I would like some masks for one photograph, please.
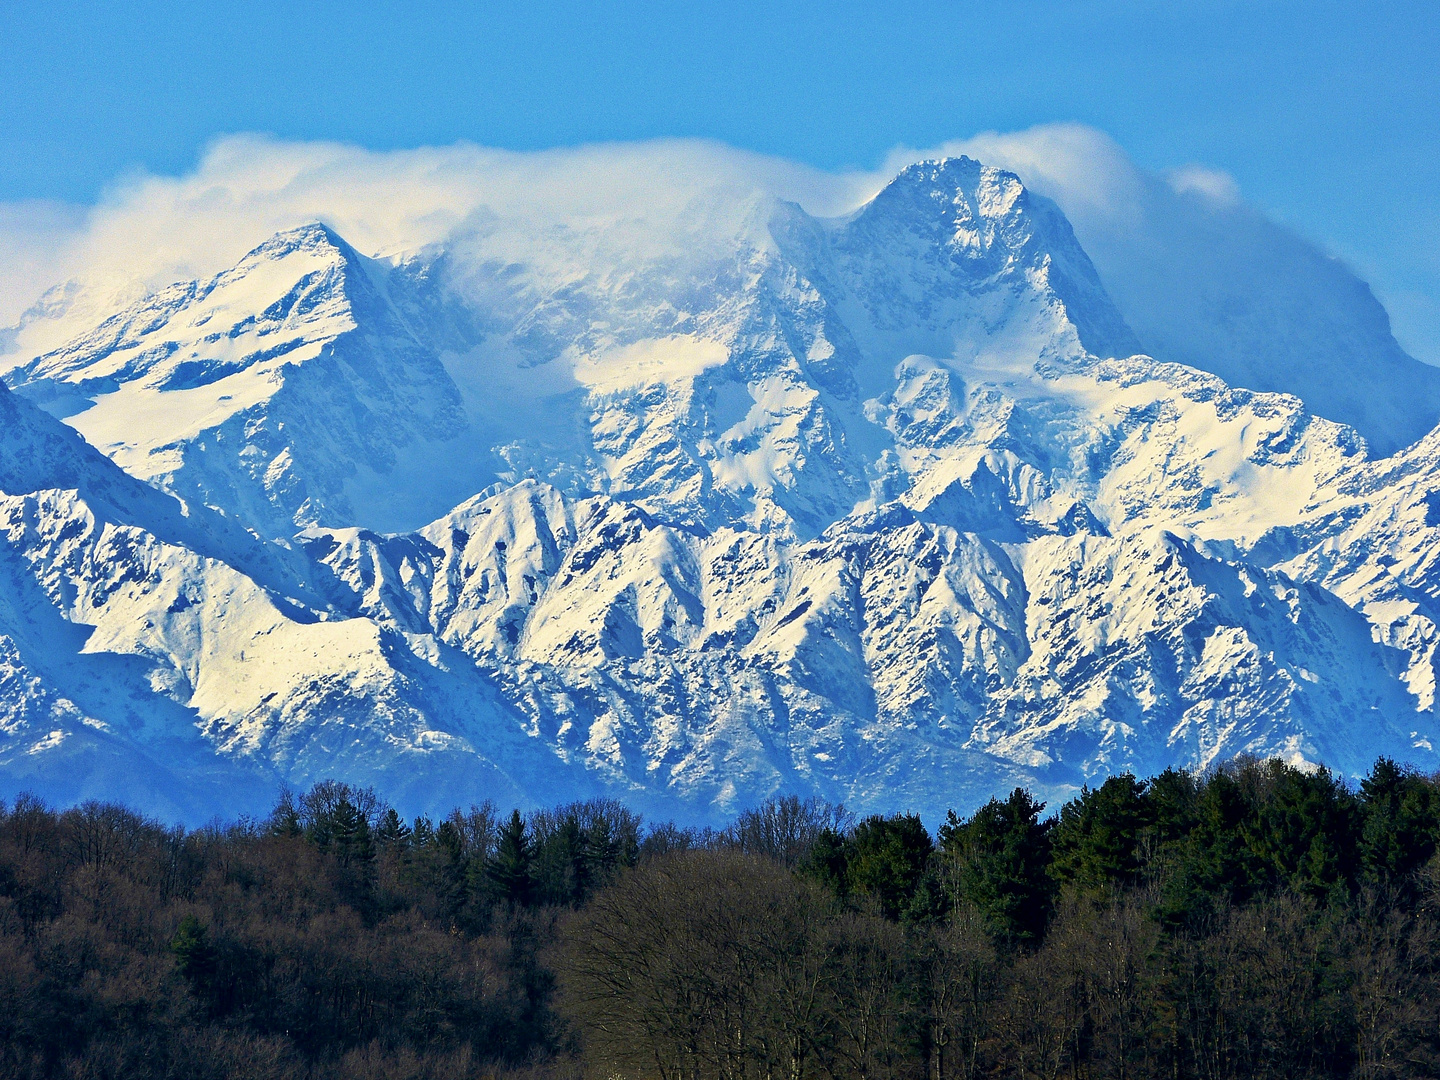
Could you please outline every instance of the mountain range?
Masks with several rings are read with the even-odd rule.
[[[659,817],[713,821],[780,791],[822,796],[864,812],[963,810],[1021,783],[1054,801],[1121,769],[1143,775],[1256,753],[1362,774],[1380,754],[1435,769],[1440,557],[1440,372],[1403,354],[1371,292],[1335,261],[1287,248],[1273,258],[1281,283],[1237,308],[1162,272],[1118,306],[1061,210],[1010,173],[961,157],[909,165],[860,209],[836,219],[760,196],[694,218],[666,244],[613,219],[531,226],[475,215],[446,242],[373,258],[318,221],[274,235],[219,275],[150,291],[125,285],[57,285],[0,340],[0,792],[31,790],[57,802],[114,797],[176,821],[264,810],[279,787],[331,777],[373,786],[411,813],[483,800],[521,807],[608,794]]]

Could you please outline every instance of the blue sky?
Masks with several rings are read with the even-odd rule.
[[[290,139],[338,139],[378,150],[457,142],[521,149],[668,136],[704,136],[828,169],[876,167],[895,146],[929,146],[983,132],[1074,120],[1107,131],[1144,167],[1158,171],[1198,162],[1230,173],[1247,199],[1349,260],[1390,306],[1402,344],[1440,364],[1440,7],[1433,3],[1015,1],[930,3],[459,4],[455,3],[40,4],[5,1],[0,18],[0,203],[90,204],[126,174],[185,174],[218,134],[259,131]]]

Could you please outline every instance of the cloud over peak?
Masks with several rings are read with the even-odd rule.
[[[836,173],[703,140],[664,140],[515,153],[468,144],[381,152],[332,142],[290,142],[251,133],[216,139],[191,173],[176,177],[135,175],[117,184],[98,205],[83,211],[43,204],[0,207],[0,326],[13,321],[44,287],[68,277],[109,284],[90,291],[90,309],[124,297],[138,284],[150,288],[218,272],[273,233],[319,219],[365,253],[395,256],[459,238],[489,260],[563,259],[576,275],[620,267],[627,260],[700,259],[732,249],[737,239],[765,243],[766,204],[775,199],[794,201],[816,216],[834,216],[861,206],[910,161],[963,154],[1009,170],[1064,210],[1118,305],[1150,353],[1217,372],[1232,383],[1257,389],[1305,391],[1312,409],[1374,430],[1414,363],[1393,340],[1385,311],[1346,267],[1242,201],[1232,177],[1202,165],[1189,165],[1161,176],[1139,169],[1110,136],[1079,124],[1055,124],[1015,133],[987,133],[922,150],[898,149],[877,170]],[[1310,355],[1339,341],[1351,370],[1333,384],[1319,385],[1305,374]],[[9,343],[12,354],[56,345],[37,327]],[[1352,376],[1367,384],[1378,415],[1354,404]]]

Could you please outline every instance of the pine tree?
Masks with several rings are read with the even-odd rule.
[[[376,829],[375,838],[379,846],[386,848],[398,848],[403,849],[408,847],[413,835],[412,829],[405,824],[393,807],[387,809]]]
[[[375,854],[370,828],[365,816],[348,798],[341,798],[328,820],[329,846],[342,866],[363,865],[373,861]]]
[[[878,899],[882,912],[887,918],[896,919],[908,906],[925,873],[934,846],[918,815],[902,814],[891,817],[871,816],[858,825],[849,839],[848,875],[850,887],[866,892]]]
[[[799,866],[800,872],[813,877],[829,888],[838,897],[845,898],[849,891],[849,853],[845,836],[834,828],[824,828],[814,839]]]
[[[1038,945],[1045,932],[1053,904],[1054,886],[1049,871],[1052,821],[1039,821],[1045,804],[1035,801],[1026,790],[1017,787],[1004,803],[994,798],[968,820],[959,820],[952,810],[940,831],[944,855],[954,863],[955,902],[972,906],[981,913],[997,943],[1028,948]]]
[[[283,788],[267,822],[267,828],[272,836],[297,837],[304,833],[300,813],[293,794],[288,788]]]
[[[1151,813],[1145,797],[1147,785],[1128,774],[1108,778],[1098,789],[1083,788],[1080,796],[1063,806],[1052,835],[1054,853],[1052,872],[1061,882],[1073,882],[1082,889],[1091,892],[1100,892],[1132,882],[1139,871],[1139,848],[1142,832],[1151,822]]]
[[[195,993],[202,998],[207,997],[210,992],[217,967],[217,952],[209,942],[207,927],[192,914],[186,914],[169,944],[169,949],[175,960],[177,972],[190,983]]]
[[[513,811],[510,820],[500,831],[496,854],[486,868],[487,876],[501,898],[523,905],[530,902],[533,889],[533,853],[524,821],[517,809]]]
[[[1360,841],[1361,856],[1367,881],[1384,888],[1406,888],[1408,878],[1435,854],[1440,830],[1440,791],[1412,769],[1402,767],[1389,758],[1381,758],[1360,785],[1363,822]]]
[[[1272,873],[1272,887],[1292,888],[1319,901],[1346,896],[1355,880],[1357,868],[1354,857],[1360,828],[1359,801],[1327,770],[1302,771],[1280,761],[1274,760],[1254,766],[1265,773],[1267,793],[1258,810],[1258,821],[1250,836],[1250,846]]]
[[[1258,808],[1246,794],[1252,783],[1240,784],[1233,772],[1222,770],[1210,776],[1196,792],[1194,825],[1186,838],[1176,843],[1169,857],[1173,868],[1165,883],[1160,912],[1163,921],[1173,927],[1198,925],[1202,918],[1229,905],[1247,903],[1271,881],[1264,858],[1256,852],[1256,839],[1259,829]]]

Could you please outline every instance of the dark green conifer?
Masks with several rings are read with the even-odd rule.
[[[1362,817],[1360,853],[1366,881],[1383,889],[1405,888],[1408,879],[1435,854],[1440,828],[1440,790],[1412,769],[1403,767],[1388,758],[1381,758],[1361,784],[1360,796]]]
[[[1247,835],[1249,847],[1264,865],[1270,876],[1269,887],[1293,889],[1318,901],[1347,896],[1358,871],[1354,856],[1360,827],[1360,811],[1356,798],[1326,769],[1304,771],[1276,760],[1252,766],[1265,780],[1256,822]]]
[[[189,981],[197,994],[204,995],[208,993],[217,965],[217,953],[208,940],[208,929],[192,914],[187,914],[181,921],[168,947],[175,960],[176,968],[180,975]]]
[[[412,829],[405,824],[393,807],[386,810],[376,830],[375,838],[379,846],[389,848],[404,848],[408,846],[413,835]]]
[[[364,814],[347,798],[341,798],[325,824],[329,846],[342,866],[362,865],[373,861],[375,854],[374,844],[368,822]]]
[[[1026,790],[1017,787],[1004,802],[994,798],[969,819],[961,821],[952,811],[939,832],[945,858],[953,860],[955,900],[980,911],[997,943],[1028,948],[1035,946],[1043,936],[1053,906],[1054,886],[1048,870],[1051,847],[1050,834],[1053,822],[1039,820],[1045,804],[1036,801]]]
[[[267,830],[272,836],[297,837],[303,834],[303,829],[300,812],[293,794],[288,788],[282,788],[276,803],[267,822]]]
[[[860,822],[849,839],[847,867],[850,888],[870,894],[878,900],[882,912],[887,918],[896,919],[908,906],[925,873],[934,846],[918,815],[899,814],[892,817],[872,816]]]
[[[1142,833],[1151,824],[1151,809],[1145,798],[1146,785],[1128,773],[1107,779],[1098,789],[1083,788],[1080,796],[1062,808],[1052,836],[1054,850],[1052,872],[1060,882],[1073,882],[1084,891],[1103,891],[1134,882],[1140,868],[1140,846]]]
[[[838,897],[845,898],[849,891],[848,845],[844,836],[834,828],[824,828],[815,838],[807,854],[798,867],[801,872],[817,879],[826,886]]]
[[[517,904],[528,904],[531,898],[533,882],[532,866],[533,852],[523,819],[518,810],[514,810],[509,821],[500,831],[496,854],[487,867],[487,876],[500,897]]]

